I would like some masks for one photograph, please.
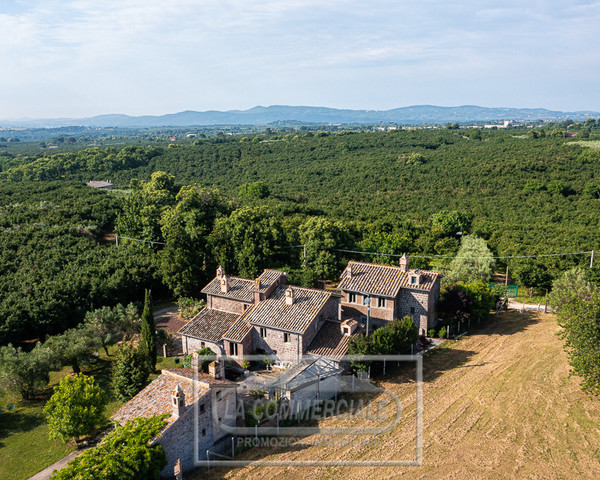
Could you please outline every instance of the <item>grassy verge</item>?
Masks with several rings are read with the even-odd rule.
[[[28,402],[20,402],[15,398],[7,396],[0,396],[0,410],[4,411],[0,416],[0,480],[21,480],[26,479],[57,461],[76,449],[75,441],[71,441],[66,444],[59,440],[49,440],[49,433],[42,410],[48,398],[52,395],[53,387],[57,385],[63,377],[72,373],[71,367],[66,367],[59,371],[51,372],[49,385],[36,400]],[[112,363],[116,347],[109,347],[111,356],[107,357],[104,352],[95,360],[81,369],[84,374],[93,376],[103,389],[109,396],[106,412],[108,418],[123,404],[113,396],[110,383],[111,379]],[[156,378],[162,368],[176,368],[175,358],[158,357],[157,371],[151,375],[150,380]],[[13,402],[16,406],[13,411],[7,411],[6,405]],[[111,424],[107,420],[106,427]]]

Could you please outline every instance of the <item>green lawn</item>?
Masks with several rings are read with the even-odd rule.
[[[59,440],[49,440],[49,433],[42,410],[46,400],[52,393],[52,388],[59,383],[60,379],[73,372],[69,366],[60,371],[51,373],[50,384],[37,400],[33,401],[20,403],[9,397],[0,395],[0,410],[4,411],[0,416],[0,480],[21,480],[26,479],[55,462],[76,449],[75,441],[71,441],[66,444]],[[82,368],[83,373],[94,376],[102,387],[110,396],[106,411],[108,418],[123,404],[112,396],[110,385],[111,365],[115,346],[108,349],[112,356],[107,358],[103,351],[100,357],[90,364]],[[163,368],[176,368],[175,359],[158,357],[157,371]],[[6,411],[6,405],[12,402],[16,403],[16,408],[10,412]],[[150,376],[150,380],[157,378],[158,372]]]

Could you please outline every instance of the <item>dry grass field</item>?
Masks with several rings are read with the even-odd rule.
[[[429,354],[424,360],[424,446],[422,467],[262,467],[259,460],[358,460],[411,459],[415,456],[414,419],[415,411],[414,388],[407,370],[393,371],[381,379],[381,384],[396,393],[402,400],[405,418],[393,432],[383,436],[378,447],[340,448],[311,447],[284,450],[256,448],[244,452],[236,459],[257,460],[251,466],[235,469],[221,469],[201,472],[189,478],[266,479],[304,480],[319,479],[385,479],[389,478],[424,479],[533,479],[600,479],[600,400],[590,399],[580,391],[577,377],[571,377],[554,317],[534,312],[527,313],[507,312],[492,318],[485,327]],[[343,424],[342,420],[328,419],[322,425]]]

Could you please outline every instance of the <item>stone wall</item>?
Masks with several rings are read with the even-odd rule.
[[[184,356],[185,355],[192,353],[201,349],[205,347],[210,348],[214,352],[219,355],[224,355],[225,353],[224,349],[221,343],[215,343],[201,340],[196,338],[183,335],[182,338],[182,344]]]
[[[212,295],[207,295],[207,307],[217,310],[233,313],[240,314],[240,315],[253,303],[249,303],[238,300]]]
[[[428,328],[429,312],[428,314],[429,300],[430,296],[428,292],[402,288],[396,304],[399,319],[403,318],[404,316],[408,316],[412,318],[415,325],[419,330],[419,334],[426,333]]]
[[[199,399],[198,408],[198,437],[199,443],[198,460],[206,460],[206,450],[212,448],[215,442],[223,437],[231,434],[213,424],[212,411],[212,404],[216,405],[218,418],[222,418],[227,425],[235,428],[235,408],[236,394],[234,389],[222,389],[222,399],[217,403],[215,397],[216,391],[221,390],[214,385],[208,392]],[[174,422],[159,438],[156,442],[162,445],[166,453],[168,465],[160,472],[163,477],[171,478],[178,458],[181,458],[182,471],[186,472],[195,468],[194,441],[194,408],[190,406],[179,419]]]

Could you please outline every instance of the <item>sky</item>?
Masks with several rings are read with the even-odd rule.
[[[446,0],[127,0],[0,0],[0,115],[1,119],[79,117],[113,113],[158,115],[186,110],[217,110],[246,109],[258,105],[304,105],[377,110],[424,104],[448,106],[475,105],[494,107],[539,107],[567,111],[600,109],[600,50],[597,45],[600,22],[600,1]]]

